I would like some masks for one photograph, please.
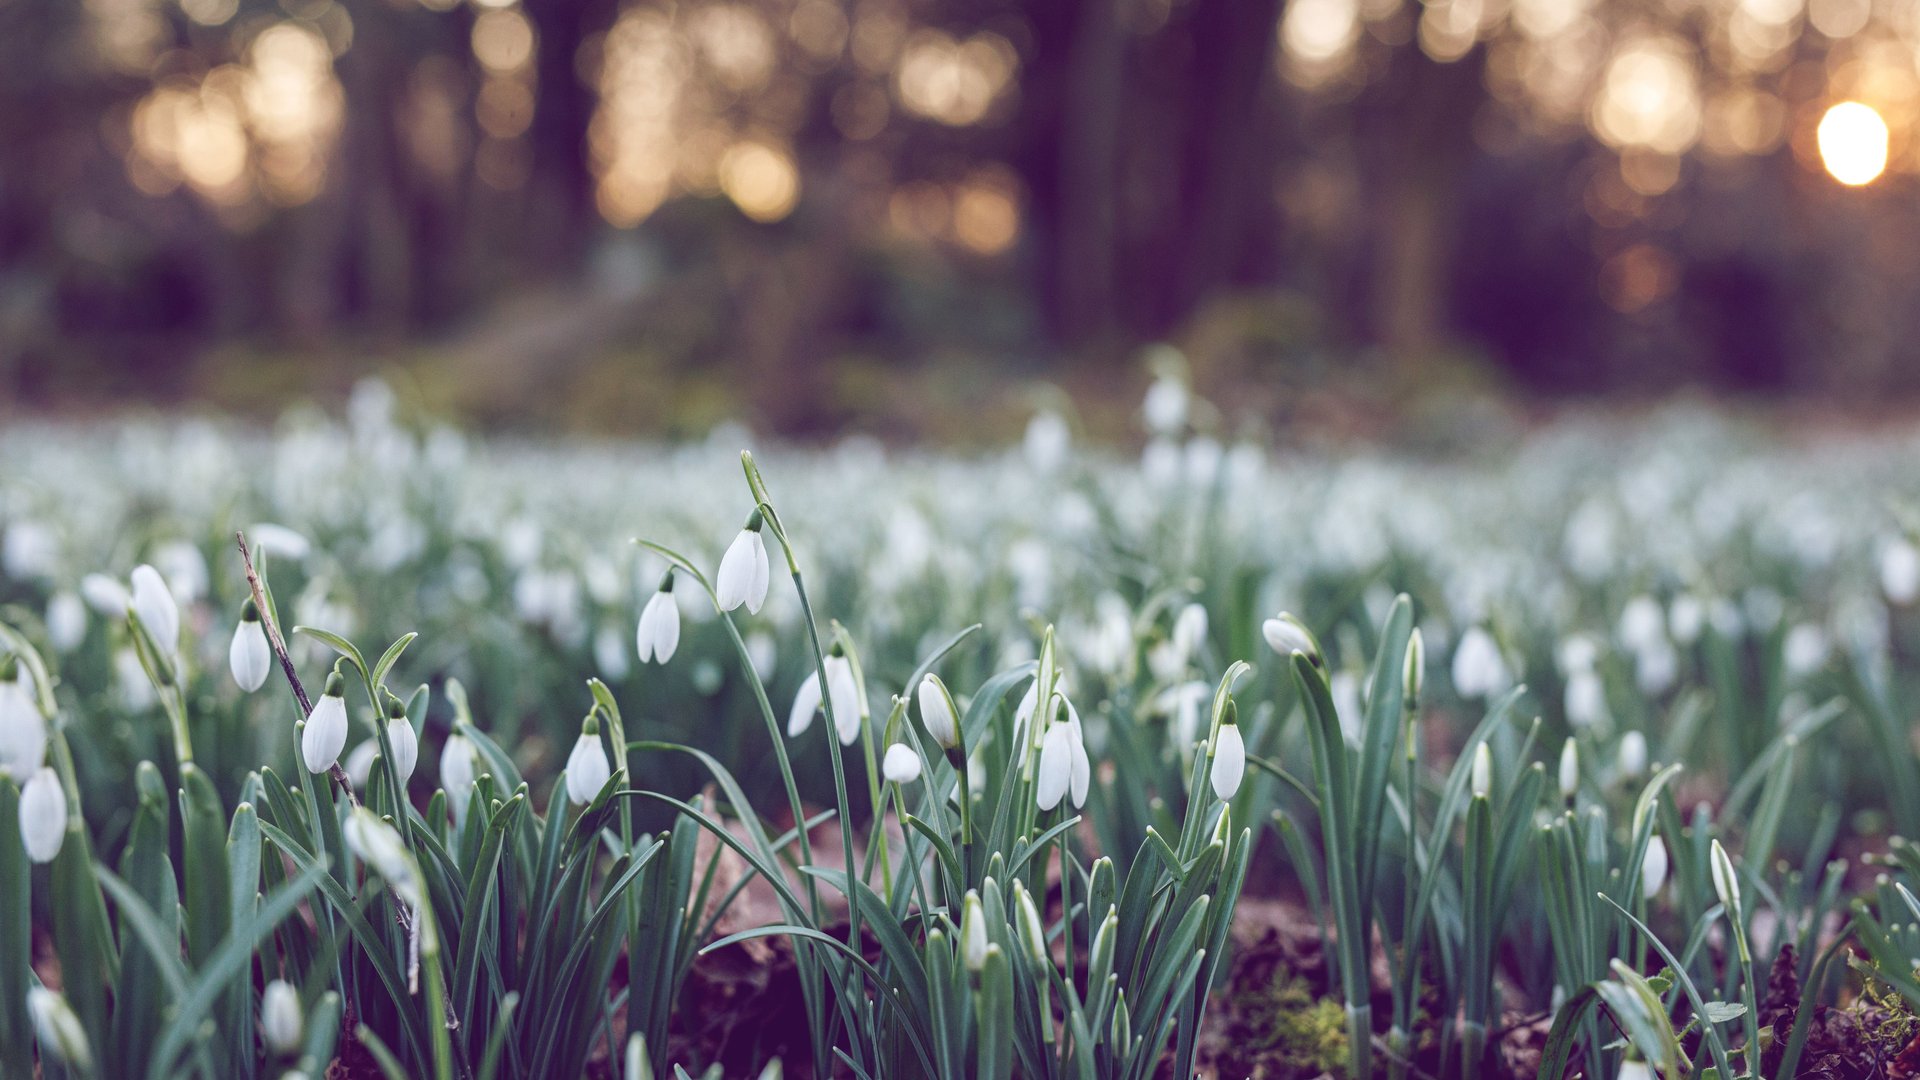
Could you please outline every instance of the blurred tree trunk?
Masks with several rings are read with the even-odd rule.
[[[529,0],[526,11],[536,25],[536,120],[526,136],[531,140],[532,163],[527,189],[529,224],[525,239],[530,259],[537,270],[550,275],[576,269],[588,247],[597,223],[587,145],[588,128],[597,103],[597,93],[578,76],[576,61],[581,45],[592,32],[605,29],[615,18],[615,5],[605,0]]]
[[[1084,0],[1079,7],[1064,75],[1065,95],[1059,128],[1060,226],[1056,252],[1059,329],[1069,344],[1093,344],[1111,337],[1117,326],[1116,293],[1117,255],[1115,230],[1120,122],[1124,106],[1124,75],[1127,39],[1119,20],[1118,0]]]
[[[1484,100],[1485,49],[1476,45],[1460,60],[1442,64],[1413,44],[1394,50],[1387,73],[1356,102],[1356,135],[1359,155],[1373,181],[1373,267],[1368,330],[1397,364],[1412,364],[1448,342],[1451,321],[1448,272],[1454,246],[1455,216],[1463,201],[1458,190],[1473,146],[1473,118]]]

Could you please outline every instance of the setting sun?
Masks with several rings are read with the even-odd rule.
[[[1870,183],[1882,174],[1888,162],[1889,127],[1879,113],[1869,106],[1858,102],[1844,102],[1831,107],[1822,117],[1817,130],[1817,143],[1822,160],[1829,173],[1842,184],[1858,186]]]

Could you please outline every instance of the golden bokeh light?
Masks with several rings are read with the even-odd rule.
[[[1310,87],[1329,81],[1347,68],[1361,31],[1360,11],[1356,0],[1295,0],[1287,5],[1277,31],[1285,64],[1285,71],[1290,80],[1300,85]]]
[[[534,29],[526,16],[516,8],[500,8],[485,11],[475,18],[471,34],[471,45],[475,58],[489,71],[498,74],[508,74],[519,70],[531,60],[534,43]]]
[[[1683,153],[1693,145],[1700,132],[1702,109],[1691,50],[1676,37],[1658,36],[1632,40],[1619,49],[1608,64],[1600,91],[1592,104],[1590,121],[1593,131],[1605,143],[1616,148],[1642,148],[1672,155]]]
[[[935,29],[916,32],[904,45],[895,73],[895,89],[902,106],[909,112],[952,126],[966,126],[980,122],[1013,79],[1019,62],[1013,46],[1004,37],[988,31],[961,41]]]
[[[996,255],[1009,249],[1018,237],[1020,226],[1017,182],[1010,171],[999,168],[986,168],[978,171],[958,187],[952,202],[952,226],[954,238],[963,248],[983,256]]]
[[[721,189],[746,216],[757,222],[770,223],[783,219],[794,209],[799,193],[799,174],[788,151],[760,141],[749,140],[736,143],[727,149],[720,160],[718,173]]]
[[[1816,135],[1821,159],[1830,175],[1840,183],[1850,186],[1861,186],[1872,182],[1884,172],[1888,161],[1890,134],[1887,123],[1875,109],[1861,102],[1851,101],[1837,104],[1828,109],[1819,122]]]

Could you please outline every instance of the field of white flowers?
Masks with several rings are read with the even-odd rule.
[[[363,385],[342,419],[301,410],[266,432],[211,423],[11,424],[0,432],[0,823],[0,933],[0,1076],[413,1077],[1140,1077],[1875,1076],[1920,1053],[1920,851],[1920,771],[1909,723],[1920,695],[1920,438],[1778,434],[1697,411],[1558,424],[1431,461],[1398,451],[1286,452],[1204,430],[1185,387],[1164,379],[1148,395],[1138,456],[1082,445],[1066,417],[1043,412],[1005,452],[961,457],[849,441],[823,450],[760,446],[738,429],[680,447],[474,440],[401,414],[384,386]]]

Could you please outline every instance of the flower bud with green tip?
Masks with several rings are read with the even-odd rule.
[[[897,784],[911,783],[920,777],[922,769],[920,757],[913,749],[903,743],[896,743],[888,747],[882,761],[882,773],[889,782]]]
[[[1273,618],[1267,619],[1262,625],[1262,634],[1270,648],[1281,657],[1287,657],[1296,652],[1305,655],[1316,668],[1322,666],[1322,653],[1316,638],[1296,616],[1284,611]]]
[[[920,709],[922,721],[931,737],[945,750],[954,751],[960,748],[961,740],[957,709],[948,688],[936,674],[930,672],[922,678],[916,692],[916,698]]]
[[[1425,653],[1422,631],[1416,627],[1410,633],[1403,671],[1403,687],[1405,708],[1410,714],[1419,712],[1425,676]]]
[[[1493,780],[1493,764],[1490,749],[1484,741],[1476,746],[1471,765],[1470,777],[1472,794],[1476,797],[1490,797]]]
[[[54,1061],[82,1071],[91,1071],[93,1056],[84,1025],[63,995],[40,986],[30,986],[27,991],[27,1006],[42,1055]]]
[[[136,616],[164,657],[171,658],[178,652],[180,625],[180,615],[178,607],[163,578],[151,565],[143,564],[135,568],[131,575],[132,587],[129,610]]]
[[[1575,738],[1569,737],[1565,742],[1559,759],[1557,781],[1563,800],[1572,801],[1578,791],[1579,775],[1578,747]]]
[[[297,990],[285,980],[275,979],[268,983],[262,993],[260,1005],[260,1030],[263,1043],[272,1053],[282,1056],[290,1056],[300,1051],[304,1020]]]
[[[1045,929],[1031,895],[1022,882],[1016,879],[1013,884],[1016,917],[1029,955],[1035,964],[1044,967],[1049,961]]]
[[[26,854],[35,863],[50,863],[57,857],[63,845],[69,822],[68,803],[61,783],[53,768],[41,767],[29,778],[21,792],[18,806],[19,828]]]
[[[978,892],[970,889],[963,900],[963,913],[960,931],[963,964],[968,971],[977,974],[985,966],[989,941]]]

